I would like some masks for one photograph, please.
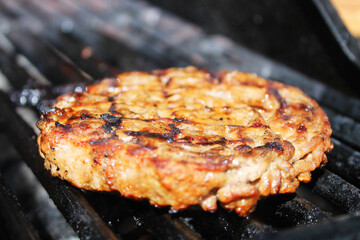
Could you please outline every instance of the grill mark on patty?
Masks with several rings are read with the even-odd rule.
[[[175,119],[169,118],[155,118],[153,119],[143,119],[144,120],[142,121],[149,122],[160,122],[169,123],[167,122],[176,123],[186,123],[193,124],[195,123],[191,121],[184,118],[173,118]],[[127,118],[125,119],[141,120],[142,120],[142,119],[134,118]]]
[[[80,116],[78,117],[82,120],[89,119],[94,119],[95,117],[88,114],[86,113],[84,113]]]
[[[120,114],[117,110],[116,112],[115,106],[116,104],[117,103],[113,102],[110,107],[109,110],[110,113],[115,114]]]
[[[175,140],[176,134],[180,133],[180,129],[176,128],[164,133],[154,133],[143,131],[123,131],[123,133],[129,136],[136,136],[134,137],[142,136],[152,138],[162,139],[166,140],[170,143],[174,142],[183,143],[192,143],[192,141],[195,141],[201,144],[217,144],[223,141],[209,142],[207,138],[205,137],[187,136],[183,138]]]
[[[252,124],[251,127],[256,128],[271,128],[269,126],[264,124],[260,122],[256,122]]]
[[[303,124],[302,124],[297,128],[297,132],[300,133],[306,132],[307,130],[306,126]]]
[[[108,101],[112,102],[116,100],[116,97],[114,96],[110,96],[109,98],[108,96]]]
[[[92,139],[88,141],[90,143],[88,144],[95,145],[101,145],[105,143],[110,139],[108,138],[102,138],[98,139]]]
[[[285,151],[284,150],[282,146],[279,142],[269,142],[264,145],[256,147],[257,148],[261,148],[269,150],[281,151]]]
[[[314,107],[303,104],[300,104],[300,109],[302,109],[306,111],[306,112],[310,112],[309,111],[313,113],[314,111]]]
[[[104,132],[108,133],[112,133],[113,132],[119,128],[119,125],[122,121],[121,117],[113,115],[107,114],[103,114],[99,117],[104,120],[105,120],[105,124],[103,125],[102,126],[104,130]]]
[[[283,114],[285,113],[284,110],[286,108],[289,106],[285,99],[282,97],[276,88],[271,85],[273,84],[268,84],[268,94],[269,94],[275,97],[280,104],[280,108],[277,110],[281,113],[279,114]]]
[[[155,133],[144,131],[139,131],[123,130],[123,133],[129,136],[140,137],[144,137],[160,139],[166,140],[170,143],[185,143],[193,145],[214,145],[218,144],[223,146],[237,144],[239,143],[244,144],[249,144],[253,143],[253,139],[246,138],[241,137],[241,139],[229,140],[224,137],[219,136],[218,140],[212,141],[209,140],[215,138],[212,136],[207,137],[207,136],[188,135],[181,138],[175,138],[180,132],[181,134],[181,129],[177,128],[174,124],[168,124],[171,129],[169,132],[161,133]]]
[[[264,106],[254,105],[248,105],[252,108],[258,110],[267,111],[265,112],[269,111],[263,107]]]
[[[166,139],[168,139],[170,137],[168,133],[162,133],[164,134],[156,133],[145,132],[137,131],[123,131],[123,133],[129,136],[135,136],[135,137],[139,136],[143,136],[151,138]]]
[[[161,90],[165,99],[169,98],[171,95],[169,94],[168,93],[165,89],[163,89]]]
[[[68,124],[64,125],[60,123],[57,121],[55,122],[55,126],[60,128],[67,132],[72,132],[72,128],[70,124]]]
[[[105,120],[107,122],[115,124],[120,123],[122,122],[121,117],[113,115],[107,114],[101,114],[100,117],[101,118]]]
[[[247,138],[241,139],[232,140],[228,140],[224,137],[223,136],[220,140],[209,142],[199,142],[194,144],[203,145],[214,145],[218,144],[224,146],[236,144],[240,143],[242,144],[249,143],[253,142],[253,141]]]
[[[176,118],[176,116],[173,120],[174,122],[183,123],[194,123],[192,121],[188,120],[185,118]]]
[[[169,143],[174,142],[175,138],[177,134],[181,133],[181,130],[174,125],[176,124],[170,124],[167,126],[169,126],[171,130],[169,132],[163,133],[154,133],[143,131],[123,131],[124,134],[131,136],[143,136],[151,138],[166,139]]]
[[[97,118],[87,113],[84,113],[79,116],[75,116],[77,115],[71,117],[71,118],[68,119],[70,120],[74,120],[79,119],[84,120],[89,119],[93,119]]]
[[[248,152],[252,150],[252,147],[246,144],[242,145],[240,145],[234,148],[235,151]]]
[[[226,144],[226,140],[223,140],[221,139],[217,141],[209,142],[205,141],[208,139],[204,139],[202,143],[201,141],[198,143],[196,144],[203,145],[216,145],[214,144],[224,145]]]
[[[165,84],[166,87],[170,86],[171,83],[173,79],[174,78],[170,77]]]
[[[287,121],[292,118],[292,115],[283,115],[281,118],[285,121]]]

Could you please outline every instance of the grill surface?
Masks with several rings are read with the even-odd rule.
[[[1,228],[0,237],[19,239],[76,239],[78,235],[82,239],[243,239],[251,238],[270,239],[294,239],[299,238],[334,239],[342,237],[360,238],[359,224],[360,196],[359,184],[360,172],[360,101],[344,94],[326,85],[252,51],[221,35],[209,35],[201,28],[145,2],[125,0],[113,1],[75,1],[68,0],[43,2],[39,0],[27,1],[4,0],[0,4],[0,63],[1,79],[0,108],[1,136],[3,156],[0,160],[0,170],[5,180],[1,180],[0,202],[9,206],[9,211],[0,214],[1,222],[11,221],[7,230]],[[195,208],[171,214],[167,209],[157,209],[144,202],[138,202],[110,194],[88,192],[76,189],[65,182],[51,177],[43,167],[43,160],[39,157],[35,140],[34,123],[45,106],[39,100],[47,101],[63,93],[73,90],[80,91],[87,83],[128,70],[145,70],[188,65],[194,65],[216,71],[223,69],[236,69],[256,73],[260,76],[300,87],[309,95],[318,101],[328,115],[334,130],[333,139],[335,147],[325,168],[315,171],[313,179],[309,184],[302,184],[297,193],[270,197],[261,201],[253,214],[247,218],[241,218],[222,209],[211,214]],[[10,226],[20,226],[27,231],[17,236],[18,228]],[[39,180],[46,192],[37,184],[23,184],[28,181],[35,182]],[[39,205],[39,195],[45,203]],[[33,171],[28,171],[23,162]],[[18,153],[11,150],[13,145]],[[37,179],[31,179],[32,173]],[[47,193],[52,200],[46,198]]]

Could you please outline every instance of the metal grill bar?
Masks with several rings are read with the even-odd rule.
[[[315,184],[312,191],[322,196],[332,202],[336,205],[342,208],[346,211],[351,213],[355,212],[360,211],[360,189],[352,185],[341,178],[335,174],[327,170],[324,170],[319,178],[315,181],[313,181]]]
[[[97,56],[96,46],[90,46],[84,42],[80,40],[75,36],[64,33],[59,35],[54,38],[49,38],[54,46],[62,52],[68,56],[81,68],[88,67],[88,73],[96,79],[100,79],[109,76],[114,76],[120,73],[117,68],[116,68],[109,63],[116,62],[116,59],[107,59],[105,65],[105,56]],[[111,43],[104,40],[100,47],[105,46],[112,48]],[[122,63],[115,63],[120,68],[126,70]],[[132,62],[130,65],[134,67],[135,66]],[[119,46],[116,47],[119,49]]]
[[[310,202],[296,194],[286,194],[288,195],[273,196],[268,198],[258,204],[255,216],[263,222],[274,225],[274,227],[279,228],[288,228],[298,226],[303,226],[310,225],[316,223],[321,222],[331,217],[331,213],[326,213]]]
[[[164,209],[156,211],[154,208],[147,203],[144,204],[136,202],[130,201],[126,201],[126,205],[130,208],[137,226],[149,233],[157,239],[200,239],[200,235],[184,224],[182,222],[175,219]]]
[[[28,240],[32,240],[39,239],[37,234],[32,227],[28,222],[25,217],[16,198],[11,191],[2,178],[0,173],[0,206],[2,206],[2,210],[0,212],[0,221],[1,225],[0,230],[4,231],[3,234],[7,232],[9,236],[2,236],[6,239],[11,235],[11,239]]]
[[[270,226],[260,222],[255,219],[251,218],[248,219],[244,218],[240,218],[234,213],[230,213],[223,209],[218,209],[216,212],[212,213],[195,210],[188,210],[180,212],[175,214],[175,217],[178,218],[186,224],[187,224],[196,231],[200,233],[203,239],[246,239],[258,237],[267,232],[275,232],[277,231]]]
[[[334,111],[328,108],[323,108],[329,118],[333,132],[334,137],[347,143],[350,145],[360,149],[360,123],[359,123],[353,119],[349,118],[349,117],[338,114]]]
[[[9,34],[9,38],[11,42],[15,45],[18,51],[28,57],[30,60],[45,76],[56,84],[67,82],[71,83],[76,82],[91,80],[87,75],[83,73],[73,66],[73,64],[57,52],[56,53],[56,49],[53,49],[48,46],[39,39],[36,38],[32,35],[23,30],[20,32],[13,29]],[[26,37],[26,41],[22,40]]]
[[[1,50],[0,61],[0,69],[1,67],[3,73],[7,76],[7,78],[13,82],[13,86],[17,89],[22,89],[27,84],[27,80],[29,80],[28,75],[25,70],[19,67],[18,67],[16,59],[14,56],[9,56],[3,52]]]
[[[28,59],[23,55],[15,52],[6,52],[0,50],[2,58],[0,61],[0,68],[12,85],[17,91],[12,90],[10,96],[12,101],[20,105],[24,105],[35,106],[39,103],[40,99],[52,99],[61,94],[74,90],[79,87],[83,89],[85,87],[85,83],[88,78],[83,78],[81,83],[77,82],[72,82],[62,86],[49,86],[51,83],[47,79],[40,75],[36,74],[31,74],[29,67],[33,69],[31,71],[40,72],[29,60],[26,65],[18,61],[19,58],[24,59]],[[80,70],[69,71],[75,67],[72,64],[72,68],[67,70],[65,73],[59,76],[66,80],[68,76],[79,71]],[[50,51],[51,55],[42,55],[43,59],[54,58],[55,53]],[[3,37],[9,41],[15,49],[15,46],[4,35]],[[58,59],[59,62],[62,59]],[[42,65],[42,62],[38,63]],[[82,73],[80,74],[84,75],[86,74]]]
[[[334,144],[334,148],[328,156],[329,161],[326,167],[337,174],[353,184],[358,187],[360,187],[360,152],[354,150],[336,139],[332,139]]]
[[[336,110],[343,114],[352,118],[357,121],[360,121],[360,101],[351,97],[346,96],[342,94],[340,96],[337,91],[330,88],[323,95],[322,103],[326,104]]]
[[[332,220],[323,223],[318,225],[305,228],[301,228],[296,230],[290,230],[274,235],[270,234],[259,239],[287,240],[290,239],[296,240],[311,239],[325,239],[329,240],[336,239],[358,239],[360,236],[359,230],[360,224],[360,217],[358,213],[352,215],[342,216]]]
[[[123,198],[117,194],[111,195],[103,193],[99,193],[85,192],[85,195],[89,202],[93,205],[97,212],[103,216],[105,221],[112,226],[112,228],[116,233],[124,237],[125,239],[131,237],[135,233],[139,236],[151,236],[157,239],[200,239],[200,234],[196,232],[173,215],[169,214],[167,208],[155,209],[146,202],[141,202]],[[111,209],[104,207],[105,206],[111,206]]]

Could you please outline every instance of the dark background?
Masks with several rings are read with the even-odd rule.
[[[148,1],[201,26],[210,34],[222,34],[241,44],[246,47],[297,70],[307,75],[323,82],[352,96],[359,98],[360,94],[358,90],[359,84],[359,72],[346,57],[332,35],[327,26],[314,6],[313,2],[308,0],[269,0],[265,1],[253,0],[186,0],[182,1],[148,0]]]

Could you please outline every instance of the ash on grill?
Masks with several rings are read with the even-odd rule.
[[[0,213],[0,237],[16,239],[118,239],[243,239],[251,238],[272,239],[320,238],[327,239],[342,237],[355,238],[360,236],[359,226],[360,192],[360,100],[352,98],[328,86],[254,52],[221,35],[209,35],[201,28],[146,2],[125,0],[87,1],[83,0],[75,1],[68,0],[43,2],[39,0],[5,0],[0,3],[0,112],[0,141],[2,153],[0,160],[0,203],[7,208]],[[51,177],[43,167],[43,161],[37,153],[35,122],[41,112],[49,111],[46,103],[58,95],[70,91],[81,91],[87,83],[128,70],[145,70],[188,65],[194,65],[217,71],[221,69],[237,69],[258,74],[264,77],[300,87],[309,95],[318,101],[329,117],[334,130],[333,139],[335,146],[325,169],[315,171],[311,183],[301,185],[297,193],[270,197],[260,202],[255,212],[249,218],[241,218],[221,208],[214,213],[204,212],[196,208],[170,214],[167,209],[157,209],[144,202],[138,202],[110,194],[89,192],[76,189],[65,182]],[[254,21],[259,23],[259,15]]]

